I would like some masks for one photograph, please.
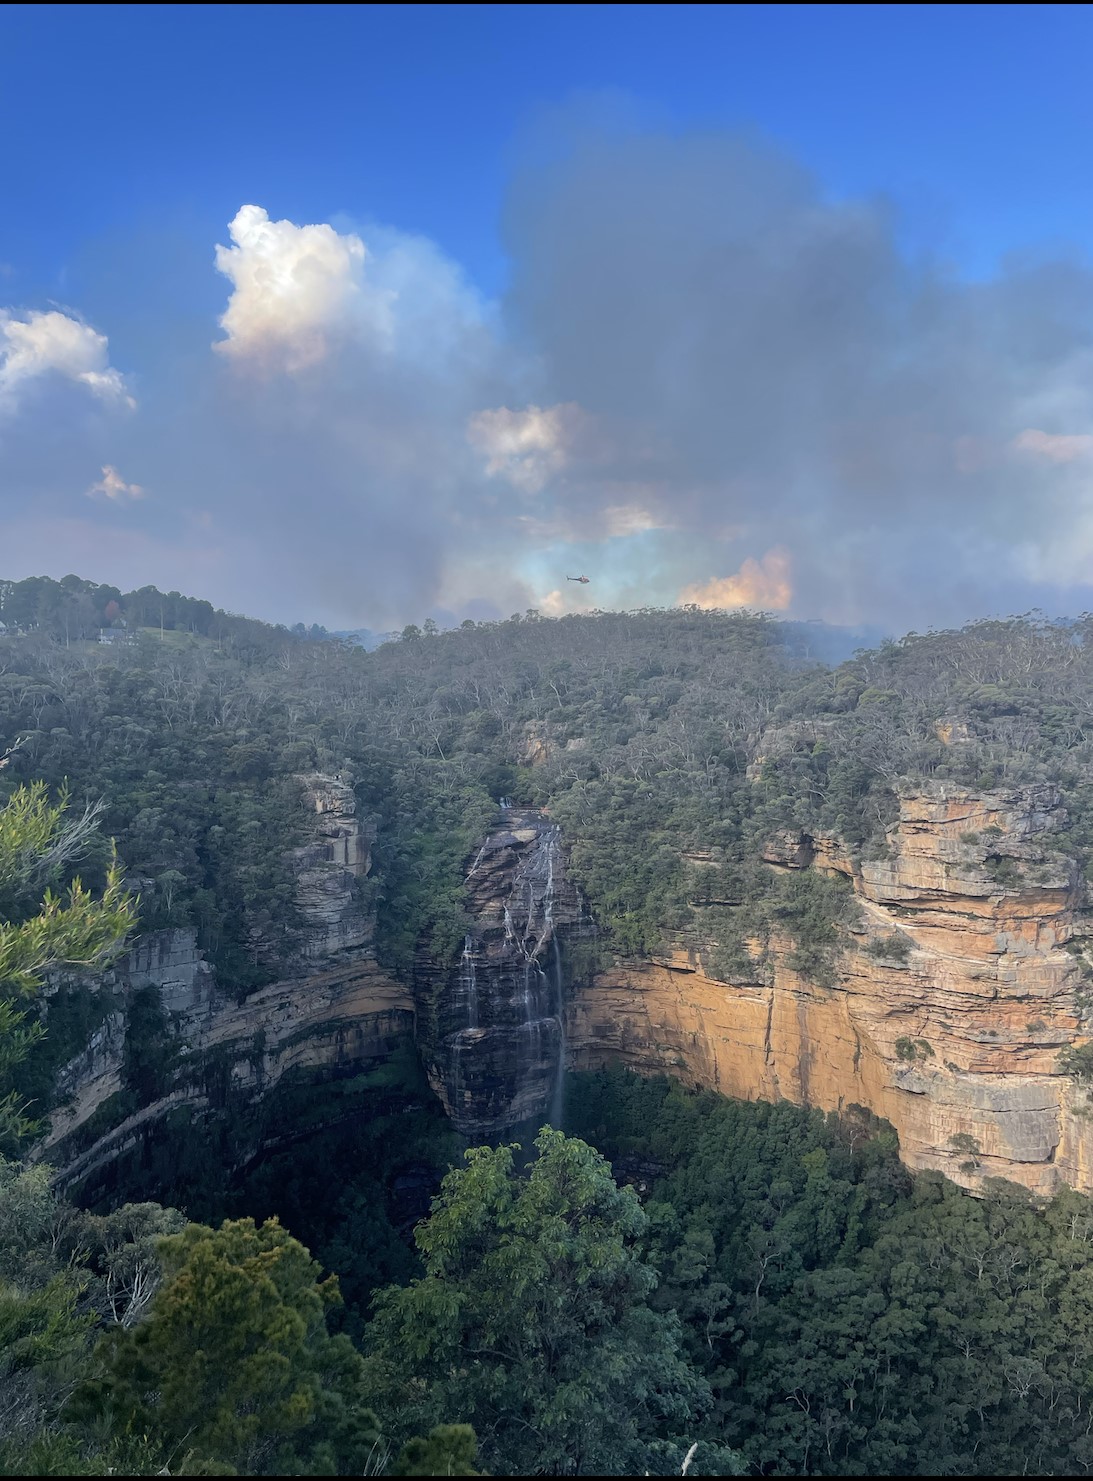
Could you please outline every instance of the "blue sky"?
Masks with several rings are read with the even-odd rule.
[[[341,211],[395,223],[438,239],[489,293],[505,280],[498,221],[510,159],[542,114],[575,94],[617,90],[647,117],[667,125],[758,128],[788,147],[839,194],[886,193],[901,206],[910,238],[941,244],[970,273],[990,272],[1003,254],[1058,243],[1093,245],[1093,197],[1082,187],[1093,124],[1093,91],[1088,84],[1093,12],[1081,6],[230,6],[15,6],[0,13],[0,49],[9,60],[0,101],[6,207],[1,235],[3,257],[29,287],[55,287],[89,241],[164,217],[180,230],[219,230],[244,198],[268,201],[271,214],[324,221]]]
[[[677,600],[683,591],[739,595],[843,620],[948,620],[1033,599],[1070,606],[1087,596],[1081,567],[1058,552],[1086,540],[1084,377],[1093,199],[1086,183],[1093,104],[1088,78],[1093,12],[1066,6],[373,6],[88,6],[9,6],[2,11],[0,302],[11,326],[52,310],[106,339],[105,360],[12,360],[20,389],[0,430],[0,554],[6,575],[53,569],[85,550],[92,578],[169,581],[265,615],[379,623],[557,598],[553,605]],[[745,426],[700,455],[719,397],[738,398],[746,369],[694,344],[710,320],[732,341],[737,290],[701,265],[734,231],[757,242],[778,214],[778,189],[796,202],[781,239],[811,232],[820,216],[847,250],[830,273],[874,281],[884,305],[851,303],[818,352],[808,309],[798,343],[786,322],[750,324],[748,342],[780,345],[769,386],[813,374],[865,332],[886,350],[820,409],[803,388],[766,430],[781,446],[808,425],[795,458],[764,459]],[[239,391],[244,352],[212,353],[235,281],[213,267],[213,250],[248,203],[288,226],[326,225],[338,243],[359,238],[400,308],[400,354],[380,365],[361,347],[334,346],[330,328],[350,299],[329,307],[320,372],[284,359]],[[919,580],[922,509],[901,465],[893,475],[846,428],[859,416],[877,433],[896,364],[915,363],[914,385],[928,387],[935,353],[938,379],[978,377],[962,430],[926,391],[915,434],[954,445],[962,483],[951,560]],[[601,294],[582,267],[617,276],[599,250],[629,257],[624,221],[649,247],[650,296],[684,273],[655,314],[636,276],[633,301],[596,320]],[[322,571],[323,542],[301,545],[300,479],[313,514],[360,538],[360,579]],[[424,350],[405,347],[434,310],[439,338],[459,337],[446,390]],[[816,304],[814,236],[801,263],[763,289],[781,303],[787,282]],[[243,556],[241,542],[263,507],[287,544]],[[638,383],[627,366],[617,325],[637,322],[629,354],[678,372]],[[352,434],[354,386],[385,407],[383,427]],[[416,448],[436,444],[430,467],[377,447],[396,426]],[[567,563],[594,563],[603,577],[594,593],[557,586]],[[89,495],[104,465],[139,496]],[[1033,502],[1052,509],[1051,541],[1038,543],[1026,511]],[[407,556],[415,519],[434,528],[419,565]],[[453,391],[470,355],[481,407]],[[363,313],[351,260],[329,267]],[[888,550],[883,582],[847,577]],[[870,489],[847,490],[846,442]],[[479,462],[451,476],[474,426]],[[34,451],[61,419],[63,456]],[[924,594],[901,605],[885,593],[910,581]],[[615,180],[629,180],[613,216],[602,205]],[[984,578],[1004,551],[1009,589]],[[293,441],[268,457],[270,420]],[[829,577],[803,565],[820,543]],[[678,210],[682,248],[662,222]],[[675,401],[707,407],[700,426]],[[508,496],[525,502],[501,531]],[[1003,443],[1026,463],[1002,466]],[[602,393],[581,373],[598,366]]]

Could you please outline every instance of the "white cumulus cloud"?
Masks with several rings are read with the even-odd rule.
[[[145,492],[143,487],[134,483],[127,483],[120,475],[113,465],[103,465],[101,472],[102,476],[86,492],[88,497],[96,498],[103,497],[111,501],[119,503],[129,500],[137,500],[143,497]]]
[[[228,337],[214,347],[240,364],[248,363],[268,370],[301,371],[324,359],[337,336],[366,327],[383,340],[391,334],[391,292],[369,288],[365,281],[366,249],[359,235],[338,233],[330,224],[297,225],[287,220],[272,221],[262,207],[244,204],[229,225],[232,247],[216,246],[216,267],[234,285],[226,310],[218,322]]]
[[[109,365],[108,338],[81,321],[57,310],[31,311],[21,318],[6,310],[0,310],[0,402],[11,403],[26,383],[52,373],[84,386],[102,400],[135,406],[121,374]]]

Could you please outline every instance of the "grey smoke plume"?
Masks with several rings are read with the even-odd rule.
[[[166,329],[160,360],[115,367],[106,325],[84,326],[76,315],[0,314],[0,526],[3,574],[72,570],[125,584],[156,580],[263,616],[385,628],[426,616],[502,615],[534,605],[553,613],[592,605],[749,604],[837,622],[922,626],[1038,604],[1055,611],[1087,607],[1093,587],[1093,273],[1080,261],[1015,264],[994,282],[964,282],[942,262],[907,256],[884,201],[832,201],[795,162],[751,138],[608,131],[576,121],[553,154],[530,159],[515,174],[503,222],[513,278],[501,304],[487,304],[434,243],[390,229],[297,225],[245,206],[215,252],[224,308],[195,353],[173,356]],[[588,569],[589,588],[563,579]]]
[[[526,172],[514,185],[506,226],[515,273],[506,312],[542,359],[542,400],[572,401],[617,431],[620,465],[642,480],[646,505],[678,532],[670,547],[680,583],[722,580],[773,549],[792,571],[794,609],[839,620],[884,619],[896,624],[938,622],[1040,600],[1053,606],[1086,599],[1093,574],[1090,493],[1093,464],[1093,276],[1076,262],[1016,266],[993,284],[964,284],[940,263],[907,260],[897,247],[895,223],[883,202],[831,202],[793,162],[749,141],[720,136],[583,138],[565,158]],[[596,470],[588,468],[579,497],[595,498]]]

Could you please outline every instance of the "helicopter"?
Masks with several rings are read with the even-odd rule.
[[[590,578],[584,575],[582,575],[575,577],[566,575],[567,581],[573,581],[582,584],[589,584]]]

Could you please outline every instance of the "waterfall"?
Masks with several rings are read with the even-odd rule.
[[[554,1004],[557,1017],[558,1029],[557,1059],[550,1108],[549,1123],[557,1130],[561,1130],[564,1118],[565,1083],[566,1071],[565,1010],[563,976],[560,949],[556,934],[553,938],[553,954]]]
[[[452,1083],[454,1094],[452,1098],[455,1107],[460,1109],[466,1098],[466,1082],[463,1065],[463,1055],[464,1045],[461,1034],[457,1034],[452,1037],[451,1047]]]
[[[471,1135],[487,1135],[531,1120],[560,1125],[563,1107],[566,1058],[562,956],[555,932],[572,918],[573,907],[565,893],[560,831],[535,809],[513,808],[507,799],[500,799],[506,817],[477,852],[466,875],[476,910],[473,930],[465,935],[461,956],[442,1003],[442,1076],[447,1086],[446,1099],[455,1124]],[[479,866],[488,854],[491,866],[479,874]]]
[[[505,948],[518,951],[521,960],[515,964],[511,1007],[519,1037],[515,1046],[517,1096],[534,1116],[541,1116],[560,1099],[559,1090],[564,1051],[560,988],[560,957],[556,943],[554,918],[556,865],[559,840],[557,827],[540,828],[533,844],[521,860],[513,876],[510,900],[519,903],[521,923],[517,928],[508,902],[503,907]],[[548,947],[554,950],[549,973],[545,959]],[[536,1099],[541,1109],[529,1110]]]
[[[532,853],[518,872],[514,881],[514,894],[517,883],[526,890],[527,906],[527,919],[524,931],[524,952],[533,959],[539,958],[553,934],[554,877],[559,829],[551,827],[539,835]],[[536,921],[541,911],[541,925],[537,928]],[[529,948],[527,943],[533,940],[535,944]]]
[[[542,1055],[542,1028],[544,1020],[541,1010],[541,993],[542,971],[531,957],[525,959],[523,971],[523,988],[521,996],[522,1019],[521,1029],[527,1036],[527,1052],[528,1066],[532,1067],[540,1062]],[[531,990],[533,973],[535,978],[535,990]]]
[[[461,995],[466,1006],[468,1022],[466,1027],[478,1029],[479,1009],[473,938],[468,933],[465,937],[461,959],[459,981]]]

